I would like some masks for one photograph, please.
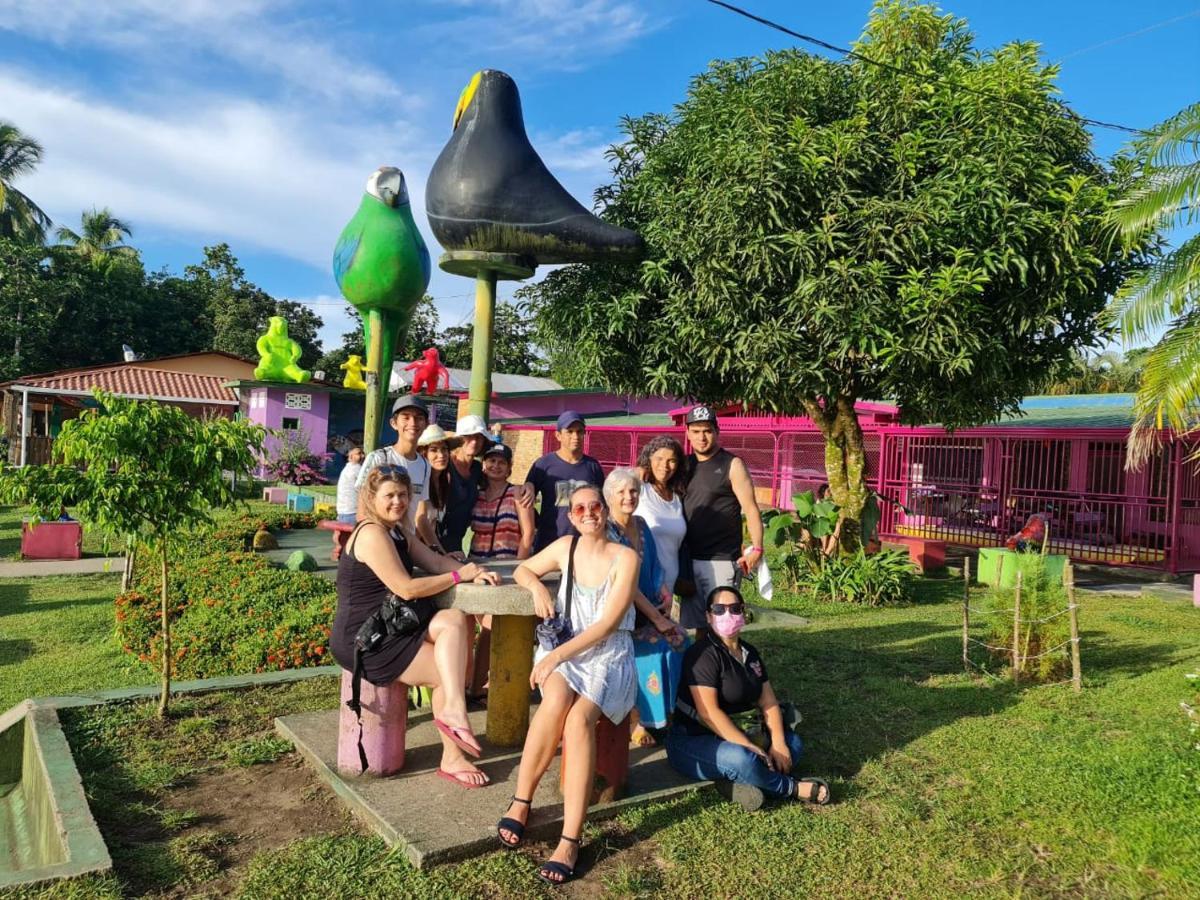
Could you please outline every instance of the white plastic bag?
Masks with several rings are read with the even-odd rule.
[[[765,554],[760,559],[757,569],[757,586],[758,592],[762,599],[769,602],[773,599],[773,583],[771,574],[766,561]],[[751,548],[747,547],[744,552],[749,552]]]

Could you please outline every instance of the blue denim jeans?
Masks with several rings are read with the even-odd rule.
[[[743,746],[724,740],[713,734],[690,736],[676,723],[669,731],[665,742],[668,759],[673,768],[686,777],[698,780],[725,780],[753,785],[768,794],[779,796],[795,795],[796,781],[788,774],[771,771],[759,756]],[[802,752],[802,741],[791,729],[785,729],[785,736],[794,766]]]

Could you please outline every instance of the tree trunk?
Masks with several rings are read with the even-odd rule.
[[[835,400],[822,403],[815,398],[804,402],[806,410],[821,432],[825,442],[825,467],[832,498],[840,509],[837,531],[840,546],[843,552],[854,552],[862,546],[861,520],[868,493],[863,435],[854,406],[854,397],[840,396]]]
[[[137,541],[135,537],[128,537],[126,541],[126,549],[125,562],[122,577],[122,582],[121,589],[123,593],[128,591],[132,588],[133,580],[134,568],[136,560],[136,555]]]
[[[168,597],[168,573],[167,542],[165,538],[160,541],[161,563],[161,601],[162,623],[163,652],[162,661],[162,680],[158,714],[160,718],[167,716],[170,693],[171,665],[171,648]]]

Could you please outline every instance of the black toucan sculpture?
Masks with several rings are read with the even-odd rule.
[[[433,234],[447,251],[467,250],[518,255],[539,264],[582,262],[637,258],[643,252],[642,238],[635,232],[606,223],[588,211],[567,192],[546,167],[527,138],[517,86],[511,77],[495,69],[478,71],[461,94],[455,113],[453,134],[432,168],[424,197]]]

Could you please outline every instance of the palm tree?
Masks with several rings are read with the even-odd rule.
[[[1179,435],[1200,428],[1197,400],[1200,396],[1200,235],[1193,235],[1127,282],[1113,302],[1112,313],[1126,341],[1149,338],[1165,324],[1166,331],[1146,355],[1135,406],[1135,422],[1130,436],[1127,462],[1131,467],[1141,466],[1157,444],[1160,431],[1167,426]],[[1130,193],[1119,205],[1115,217],[1126,237],[1192,224],[1200,207],[1200,103],[1189,106],[1134,143],[1133,148],[1142,169]]]
[[[81,216],[81,234],[64,227],[57,228],[56,236],[60,243],[55,248],[81,256],[97,264],[102,264],[114,259],[136,259],[138,254],[136,249],[123,243],[123,239],[132,235],[130,226],[118,218],[107,208],[83,212]]]
[[[40,243],[44,241],[45,233],[51,222],[50,218],[26,195],[13,186],[13,182],[22,175],[30,174],[42,157],[42,148],[36,140],[25,135],[12,123],[0,119],[0,238],[8,238],[23,242]]]
[[[1148,348],[1135,348],[1123,354],[1113,350],[1100,352],[1095,355],[1079,352],[1074,355],[1070,371],[1065,375],[1049,380],[1042,389],[1044,393],[1052,395],[1098,394],[1131,392],[1136,390]]]

